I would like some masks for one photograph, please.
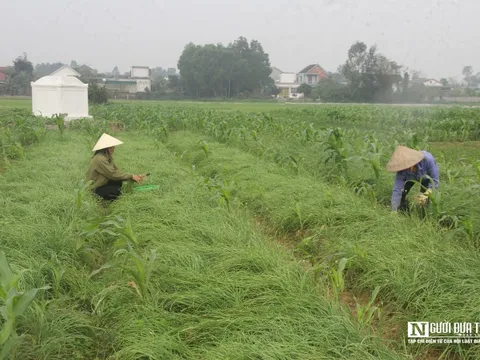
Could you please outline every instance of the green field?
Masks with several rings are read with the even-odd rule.
[[[28,100],[1,100],[0,105],[0,200],[0,249],[7,257],[0,257],[0,304],[2,311],[0,338],[0,359],[434,359],[479,359],[480,347],[466,344],[408,344],[407,321],[452,322],[478,322],[480,307],[475,296],[480,290],[480,211],[478,207],[480,182],[480,110],[463,108],[402,107],[339,105],[309,106],[251,103],[190,103],[130,102],[91,107],[94,120],[78,120],[65,129],[51,129],[56,120],[30,117]],[[397,143],[433,152],[440,166],[440,190],[433,193],[428,209],[413,208],[410,216],[391,213],[389,203],[394,178],[384,167]],[[90,149],[104,130],[124,141],[115,154],[117,164],[131,173],[151,172],[146,184],[160,184],[160,190],[139,193],[126,184],[122,198],[106,210],[89,193],[82,179],[91,156]],[[10,267],[19,280],[9,279]]]

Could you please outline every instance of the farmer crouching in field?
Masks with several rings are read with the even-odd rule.
[[[116,199],[120,195],[123,181],[131,180],[140,183],[147,175],[137,175],[127,174],[120,171],[115,164],[112,157],[116,146],[124,143],[109,135],[104,133],[97,142],[93,149],[95,153],[90,162],[87,172],[87,180],[91,180],[93,183],[93,191],[99,196],[105,200],[112,201]]]
[[[422,205],[426,205],[433,187],[438,188],[439,182],[439,172],[438,167],[434,158],[428,151],[418,151],[402,146],[398,146],[392,155],[386,167],[389,172],[396,172],[396,176],[391,201],[392,207],[392,211],[409,211],[409,205],[406,198],[415,181],[421,182],[421,195],[417,198],[417,202]]]

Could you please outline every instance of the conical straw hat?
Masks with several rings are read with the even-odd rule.
[[[409,168],[419,163],[425,156],[423,152],[412,149],[402,146],[397,146],[388,163],[386,166],[387,170],[391,172],[396,172],[404,170]]]
[[[104,132],[97,142],[92,150],[93,151],[95,151],[107,148],[112,147],[123,144],[123,142],[105,133]]]

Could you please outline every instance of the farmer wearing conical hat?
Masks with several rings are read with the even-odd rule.
[[[408,204],[406,197],[412,187],[416,181],[420,182],[422,195],[417,198],[418,203],[423,205],[427,203],[433,187],[438,188],[439,182],[439,172],[437,164],[433,155],[426,151],[419,151],[402,146],[397,146],[386,167],[389,172],[396,172],[396,176],[391,201],[393,211],[401,210],[408,211]]]
[[[118,169],[113,160],[112,156],[115,150],[115,146],[123,144],[121,141],[109,135],[104,133],[93,148],[94,155],[90,162],[87,172],[87,180],[91,180],[93,183],[93,190],[97,195],[106,200],[115,200],[120,195],[123,181],[127,181],[131,180],[137,182],[141,182],[147,175],[136,175],[124,173]]]

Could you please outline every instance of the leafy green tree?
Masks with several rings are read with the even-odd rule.
[[[297,92],[303,94],[305,98],[309,98],[312,94],[313,87],[308,84],[303,83],[298,87]]]
[[[152,69],[151,70],[151,75],[153,79],[160,78],[158,77],[165,78],[167,75],[167,71],[161,67],[158,66]]]
[[[265,93],[273,83],[269,76],[271,72],[269,58],[258,41],[253,40],[249,43],[245,38],[241,37],[227,46],[219,44],[196,45],[191,43],[186,46],[178,62],[178,67],[183,83],[184,89],[187,95],[199,97],[230,97],[242,94]]]
[[[378,53],[376,45],[368,48],[366,44],[362,42],[357,42],[350,47],[347,60],[342,69],[343,74],[347,80],[352,100],[362,102],[385,101],[391,100],[394,85],[400,86],[401,79],[399,72],[401,67],[395,62]]]
[[[445,78],[441,78],[440,81],[442,84],[442,85],[446,87],[449,86],[449,83],[447,79]]]
[[[121,74],[117,66],[116,65],[112,71],[112,75],[115,79],[116,78],[120,77]]]
[[[405,93],[407,92],[410,85],[410,76],[408,72],[405,72],[403,77],[402,84],[402,92]]]
[[[108,99],[108,94],[107,90],[104,86],[100,86],[94,81],[90,81],[88,89],[88,99],[90,103],[95,104],[102,104],[107,103]]]
[[[349,87],[347,85],[337,82],[334,78],[330,77],[326,77],[320,81],[313,91],[314,93],[314,97],[318,98],[324,102],[333,102],[338,103],[347,102],[351,101],[351,95]]]
[[[35,65],[34,76],[35,79],[38,79],[42,77],[47,76],[60,68],[65,64],[58,62],[56,63],[43,63]]]
[[[474,73],[473,68],[472,66],[465,66],[462,71],[463,77],[464,75],[464,81],[469,85],[470,85],[473,74]]]
[[[26,53],[22,54],[24,55],[16,58],[13,62],[13,66],[9,69],[8,74],[8,80],[6,86],[7,91],[11,95],[31,95],[31,82],[34,78],[33,74],[34,70],[33,64],[29,61]]]
[[[79,66],[75,69],[79,74],[80,72],[80,80],[85,83],[90,83],[96,79],[98,77],[104,77],[104,73],[103,75],[98,74],[98,71],[84,64],[84,65]]]
[[[172,91],[174,91],[180,93],[181,91],[180,87],[181,87],[180,79],[178,75],[169,75],[168,77],[168,81],[165,87]]]
[[[164,94],[166,91],[168,85],[168,81],[165,78],[161,77],[157,77],[153,79],[152,82],[151,92],[155,92],[160,94]]]
[[[23,72],[29,75],[33,75],[34,68],[32,63],[28,60],[28,57],[26,53],[24,53],[23,56],[20,56],[16,58],[13,62],[14,66],[14,74],[18,74],[22,72]]]

